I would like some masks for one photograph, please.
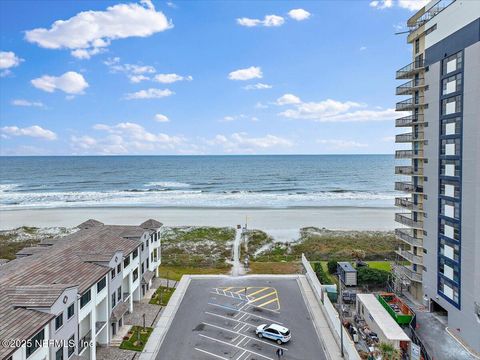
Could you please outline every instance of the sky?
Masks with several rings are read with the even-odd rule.
[[[394,35],[405,30],[405,21],[425,4],[424,0],[279,1],[88,1],[20,1],[2,0],[0,7],[0,155],[244,154],[385,154],[394,152],[394,119],[402,115],[394,111],[396,85],[395,71],[411,61],[410,48],[406,42],[406,35]]]

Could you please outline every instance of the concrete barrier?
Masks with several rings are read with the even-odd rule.
[[[302,255],[302,263],[306,273],[306,277],[319,303],[321,309],[328,323],[330,330],[331,330],[338,345],[340,348],[340,320],[339,315],[332,303],[322,290],[322,286],[308,260],[303,253]],[[343,347],[345,359],[352,360],[361,360],[360,356],[357,351],[354,344],[345,328],[341,327],[343,334]]]

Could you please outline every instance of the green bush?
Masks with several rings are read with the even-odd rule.
[[[330,279],[328,275],[325,272],[320,262],[316,262],[315,264],[314,262],[314,269],[315,273],[321,284],[326,284],[330,283]]]
[[[357,269],[357,280],[359,285],[367,285],[382,286],[386,284],[388,280],[390,273],[386,271],[378,269],[367,267],[361,267]]]
[[[328,272],[331,274],[335,274],[337,271],[337,261],[335,260],[329,260],[327,264]]]

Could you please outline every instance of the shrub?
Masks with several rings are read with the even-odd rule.
[[[331,274],[335,274],[337,271],[337,261],[335,260],[329,260],[327,264],[328,272]]]
[[[326,284],[330,282],[330,280],[328,276],[325,272],[320,262],[316,262],[314,265],[314,269],[315,273],[321,284]]]
[[[382,286],[386,284],[388,280],[390,273],[386,271],[378,269],[367,267],[361,267],[357,269],[357,280],[359,285],[367,285]]]

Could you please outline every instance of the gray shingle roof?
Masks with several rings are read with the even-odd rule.
[[[17,307],[51,307],[66,289],[74,286],[67,284],[51,284],[47,285],[40,285],[18,286],[10,287],[5,290],[11,299],[12,306]]]
[[[157,229],[163,226],[163,224],[162,223],[158,221],[153,219],[148,219],[150,220],[147,220],[141,224],[140,225],[141,228],[146,229],[151,229],[149,230]]]
[[[93,219],[90,219],[86,221],[78,225],[77,224],[77,228],[82,229],[88,229],[90,228],[104,225],[103,223],[97,220]]]

